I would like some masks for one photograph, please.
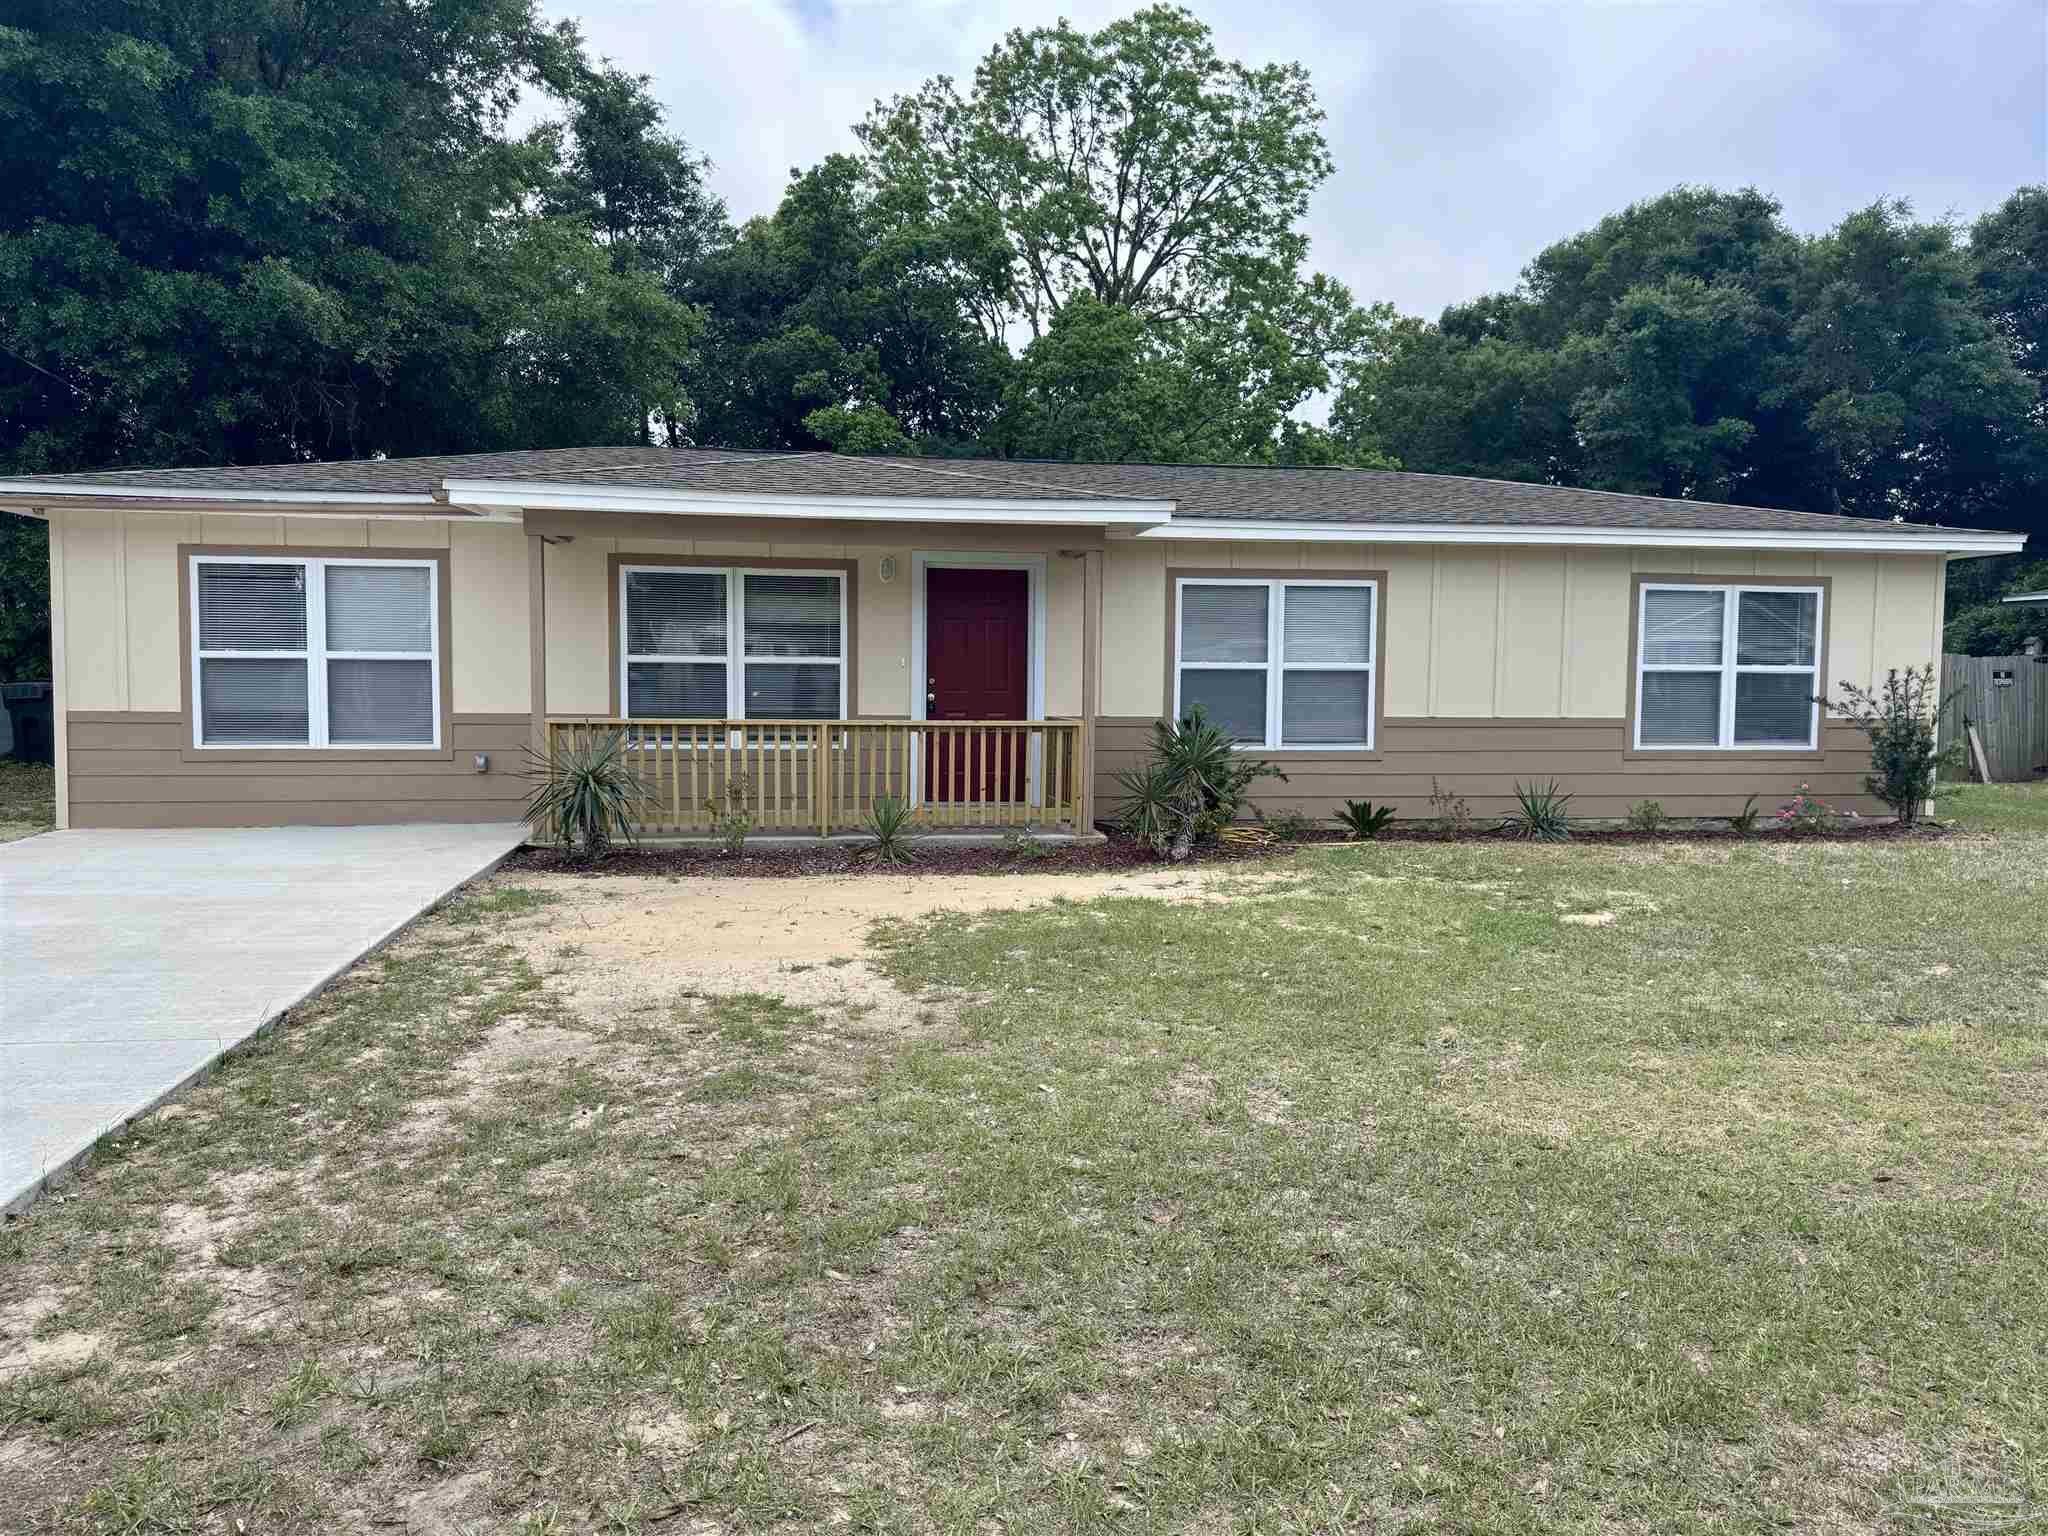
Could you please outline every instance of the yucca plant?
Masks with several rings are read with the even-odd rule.
[[[1336,813],[1334,819],[1345,828],[1352,840],[1361,841],[1373,840],[1393,820],[1395,812],[1392,806],[1375,807],[1371,801],[1346,800],[1343,811]]]
[[[1518,780],[1515,790],[1520,810],[1508,819],[1508,828],[1521,836],[1540,841],[1561,841],[1570,838],[1568,807],[1573,795],[1561,792],[1554,780],[1540,786],[1524,786]]]
[[[531,777],[539,780],[525,798],[527,818],[545,837],[573,848],[588,860],[600,857],[617,841],[634,842],[637,810],[652,795],[649,787],[627,760],[624,733],[613,731],[600,736],[574,738],[544,754],[528,749]]]
[[[866,853],[882,862],[893,865],[903,865],[915,861],[915,850],[910,841],[909,832],[913,812],[909,802],[885,795],[877,798],[865,819],[865,828],[875,841]]]
[[[1251,783],[1261,777],[1287,778],[1283,772],[1266,761],[1241,755],[1229,735],[1196,706],[1183,721],[1155,721],[1150,759],[1144,768],[1119,771],[1117,781],[1124,794],[1116,814],[1117,825],[1128,835],[1150,846],[1157,856],[1175,861],[1185,859],[1196,842],[1210,838],[1239,817]]]

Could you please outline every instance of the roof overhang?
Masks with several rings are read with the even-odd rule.
[[[2048,591],[2011,594],[2002,599],[2002,603],[2021,605],[2048,605]]]
[[[815,521],[875,521],[1093,527],[1141,529],[1168,524],[1175,508],[1172,501],[1073,499],[840,496],[683,492],[597,484],[448,478],[437,495],[448,505],[485,511],[522,509],[626,512],[729,517],[738,516]]]
[[[130,510],[251,516],[280,515],[355,519],[380,518],[479,520],[478,514],[452,511],[429,494],[199,489],[113,484],[69,483],[61,485],[0,479],[0,509],[38,515],[69,504]]]
[[[2025,535],[1944,529],[1910,534],[1886,531],[1889,525],[1874,521],[1870,533],[1800,533],[1777,531],[1403,523],[1372,525],[1181,518],[1164,527],[1139,531],[1132,537],[1198,541],[1628,547],[1658,547],[1700,549],[1756,549],[1821,552],[1895,552],[1925,554],[1989,555],[2015,552],[2024,546]]]

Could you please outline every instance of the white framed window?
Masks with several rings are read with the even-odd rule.
[[[193,647],[191,655],[194,746],[200,748],[437,749],[440,745],[440,659],[438,563],[430,560],[194,555],[189,573]]]
[[[1642,750],[1723,750],[1812,749],[1818,744],[1823,588],[1816,587],[1728,583],[1643,583],[1638,611],[1635,748]]]
[[[712,567],[622,566],[620,570],[620,695],[623,715],[638,718],[826,720],[846,717],[846,597],[844,572]]]
[[[1174,718],[1185,718],[1196,705],[1240,745],[1285,748],[1370,750],[1375,740],[1377,582],[1370,580],[1177,578]]]

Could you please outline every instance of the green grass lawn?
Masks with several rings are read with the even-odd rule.
[[[54,770],[50,765],[0,758],[0,842],[6,842],[47,830],[54,824],[55,814]]]
[[[654,1014],[578,1016],[507,936],[547,917],[547,891],[507,885],[433,917],[161,1117],[107,1148],[75,1190],[0,1236],[0,1316],[32,1319],[39,1362],[0,1371],[0,1479],[18,1488],[7,1518],[32,1530],[801,1530],[833,1522],[873,1531],[1959,1531],[2048,1523],[2048,845],[2035,796],[1982,791],[1955,807],[1973,830],[1942,840],[1837,844],[1329,847],[1260,867],[1201,904],[1125,898],[901,925],[876,935],[880,966],[910,1002],[827,1017],[773,996],[679,997]]]

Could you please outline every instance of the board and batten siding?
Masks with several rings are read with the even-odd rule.
[[[544,545],[546,712],[556,715],[606,715],[614,712],[613,559],[744,567],[751,561],[784,566],[816,562],[818,569],[850,569],[849,619],[854,674],[848,678],[848,712],[865,718],[906,718],[912,715],[914,554],[940,552],[1045,557],[1047,594],[1045,715],[1073,717],[1081,712],[1082,573],[1079,562],[1058,552],[1075,541],[1070,530],[902,526],[902,542],[790,542],[772,522],[758,522],[760,538],[681,539],[653,537],[634,530],[634,519],[591,512],[575,516],[571,539]],[[893,560],[893,578],[882,581],[883,560]]]
[[[525,791],[521,750],[531,738],[526,537],[520,528],[425,521],[229,516],[66,508],[50,524],[62,635],[66,824],[75,827],[176,827],[518,820]],[[432,753],[301,753],[269,759],[246,750],[209,757],[192,750],[183,697],[190,655],[181,632],[180,603],[185,574],[179,550],[192,548],[446,551],[444,656],[449,706],[442,750]],[[477,753],[488,754],[489,772],[475,772]]]
[[[1116,772],[1143,761],[1152,722],[1170,707],[1172,572],[1235,570],[1331,575],[1378,570],[1386,579],[1379,677],[1383,723],[1376,753],[1263,752],[1290,775],[1255,786],[1254,803],[1326,818],[1350,798],[1394,804],[1402,817],[1429,815],[1431,779],[1464,796],[1479,818],[1513,810],[1515,784],[1558,780],[1579,816],[1619,816],[1647,797],[1675,816],[1728,814],[1753,793],[1766,814],[1805,781],[1825,799],[1869,815],[1883,809],[1863,791],[1868,754],[1861,734],[1837,719],[1824,719],[1820,752],[1638,753],[1628,744],[1634,588],[1638,575],[1826,580],[1826,681],[1830,693],[1843,679],[1870,686],[1890,667],[1916,667],[1938,659],[1944,576],[1941,557],[1643,548],[1111,541],[1105,556],[1102,714],[1097,723],[1094,783],[1100,814],[1117,800]]]

